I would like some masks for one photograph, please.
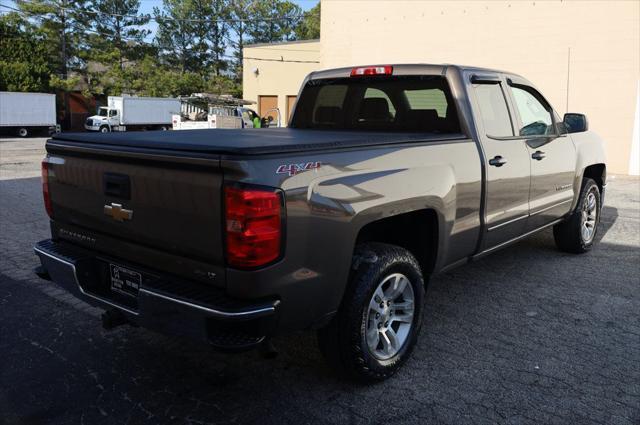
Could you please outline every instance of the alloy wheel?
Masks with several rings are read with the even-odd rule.
[[[588,194],[583,204],[581,223],[581,234],[584,243],[589,243],[594,239],[597,222],[597,213],[598,215],[596,196],[592,190]]]
[[[415,297],[412,284],[406,276],[400,273],[394,273],[384,278],[374,292],[369,303],[366,318],[366,340],[370,353],[379,360],[386,360],[391,358],[399,352],[408,340],[413,323],[413,318],[415,307]]]

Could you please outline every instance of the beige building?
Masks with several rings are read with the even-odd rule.
[[[320,44],[318,40],[248,45],[243,49],[243,98],[257,102],[257,111],[260,116],[271,115],[276,121],[277,115],[274,110],[280,111],[282,125],[286,125],[302,82],[306,75],[319,68]]]
[[[585,113],[589,117],[590,127],[606,140],[610,172],[640,175],[639,129],[640,87],[640,1],[438,1],[398,0],[394,1],[322,0],[321,42],[308,43],[319,63],[279,62],[272,72],[252,76],[252,68],[267,65],[245,59],[245,97],[256,100],[263,95],[277,95],[279,109],[286,112],[286,96],[297,93],[297,88],[290,86],[301,83],[304,74],[315,69],[355,65],[397,63],[454,63],[502,69],[521,74],[538,86],[560,114],[568,111]],[[293,59],[307,52],[277,50],[282,44],[245,48],[245,56],[270,57]]]

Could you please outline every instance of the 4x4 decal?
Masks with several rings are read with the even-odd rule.
[[[311,162],[292,164],[284,164],[279,166],[276,171],[277,174],[287,174],[291,176],[295,175],[301,172],[315,169],[319,169],[321,166],[321,162],[315,161],[316,162]]]

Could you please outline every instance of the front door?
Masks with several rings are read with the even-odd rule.
[[[514,127],[507,103],[505,92],[505,82],[503,78],[494,75],[472,84],[473,99],[475,112],[474,116],[485,158],[485,166],[487,181],[485,201],[485,232],[481,249],[485,250],[517,237],[525,232],[529,208],[530,163],[528,150],[524,140],[497,140],[491,137],[507,137],[514,136]]]
[[[518,134],[525,137],[526,145],[531,163],[531,185],[529,205],[530,209],[530,215],[527,225],[528,230],[536,229],[557,219],[569,212],[574,195],[574,190],[581,190],[574,187],[576,160],[575,147],[569,135],[563,134],[556,137],[547,137],[557,134],[556,117],[550,105],[537,90],[525,84],[511,82],[509,89],[515,107],[519,129]]]

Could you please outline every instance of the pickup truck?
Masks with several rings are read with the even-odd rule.
[[[473,261],[550,226],[560,251],[586,253],[595,242],[606,183],[606,165],[602,140],[589,130],[585,115],[567,113],[562,120],[541,93],[528,80],[508,72],[450,65],[383,65],[315,71],[304,80],[289,128],[105,134],[57,134],[46,143],[47,155],[42,165],[44,202],[50,219],[52,236],[34,246],[42,265],[35,271],[90,303],[104,308],[103,323],[108,327],[129,323],[165,333],[198,338],[226,351],[267,345],[270,337],[283,332],[317,329],[320,349],[341,375],[368,382],[382,380],[395,373],[411,354],[421,327],[426,284],[432,275]]]

